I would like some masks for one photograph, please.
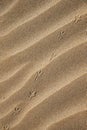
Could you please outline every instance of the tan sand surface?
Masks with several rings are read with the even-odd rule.
[[[0,130],[87,130],[87,0],[0,0]]]

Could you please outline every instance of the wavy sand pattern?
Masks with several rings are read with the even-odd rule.
[[[0,0],[0,130],[87,130],[87,0]]]

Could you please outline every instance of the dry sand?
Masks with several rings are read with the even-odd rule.
[[[0,130],[87,130],[87,0],[0,0]]]

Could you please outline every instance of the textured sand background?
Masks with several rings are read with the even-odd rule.
[[[87,130],[87,0],[0,0],[0,130]]]

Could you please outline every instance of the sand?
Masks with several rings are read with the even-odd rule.
[[[0,130],[87,130],[87,0],[0,0]]]

